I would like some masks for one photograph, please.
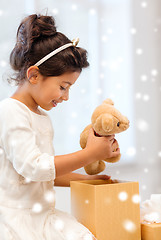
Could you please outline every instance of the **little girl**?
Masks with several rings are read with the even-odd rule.
[[[119,155],[118,142],[114,140],[114,136],[97,138],[91,128],[86,148],[70,154],[54,156],[53,139],[53,131],[51,122],[49,117],[43,109],[48,111],[69,98],[69,88],[75,83],[83,68],[89,65],[87,59],[85,50],[76,46],[78,41],[70,41],[64,34],[57,32],[53,17],[33,14],[25,18],[21,23],[17,32],[17,40],[15,46],[10,55],[10,63],[16,74],[12,80],[15,80],[18,86],[16,92],[10,97],[0,102],[0,240],[85,240],[95,239],[91,233],[72,216],[55,209],[55,198],[53,186],[69,186],[70,180],[96,179],[108,179],[106,175],[91,176],[73,173],[71,172],[95,161]],[[117,151],[113,152],[115,148]]]

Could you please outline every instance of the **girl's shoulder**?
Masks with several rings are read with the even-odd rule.
[[[0,110],[1,114],[16,112],[25,109],[23,105],[19,101],[12,98],[6,98],[1,101],[0,102]]]
[[[32,124],[36,124],[38,125],[45,122],[47,125],[50,120],[49,116],[43,111],[42,110],[42,115],[37,114],[31,111],[26,105],[19,101],[15,99],[11,98],[7,98],[1,101],[0,102],[0,131],[2,128],[6,129],[21,125],[22,126],[26,126],[30,127]]]
[[[29,115],[28,111],[26,111],[25,107],[21,104],[20,103],[20,102],[15,100],[11,98],[7,98],[1,101],[0,102],[0,122],[2,123],[4,121],[10,122],[16,120],[18,120],[22,118],[29,118]]]
[[[43,116],[48,117],[48,114],[44,111],[41,109],[39,109],[41,114],[38,114],[33,112],[23,103],[18,100],[11,98],[7,98],[1,101],[0,102],[0,112],[1,114],[5,113],[12,114],[12,112],[15,116],[16,113],[22,113],[29,116],[33,115],[31,116],[35,117],[39,117]]]

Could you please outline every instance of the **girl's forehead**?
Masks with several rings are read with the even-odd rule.
[[[73,72],[71,73],[66,73],[60,76],[61,83],[62,82],[70,85],[74,84],[78,77],[79,77],[80,73],[78,72]]]

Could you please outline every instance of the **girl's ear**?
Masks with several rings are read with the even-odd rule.
[[[39,68],[36,66],[30,66],[27,70],[27,77],[28,81],[32,84],[36,84],[38,82]]]

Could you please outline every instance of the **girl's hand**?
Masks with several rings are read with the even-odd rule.
[[[87,145],[86,146],[87,150],[89,150],[95,160],[100,160],[113,157],[117,157],[120,153],[120,151],[118,143],[116,139],[114,139],[115,135],[111,135],[106,137],[99,137],[95,136],[94,131],[91,127],[87,141]]]
[[[85,175],[85,180],[108,180],[112,177],[111,176],[105,175]]]

